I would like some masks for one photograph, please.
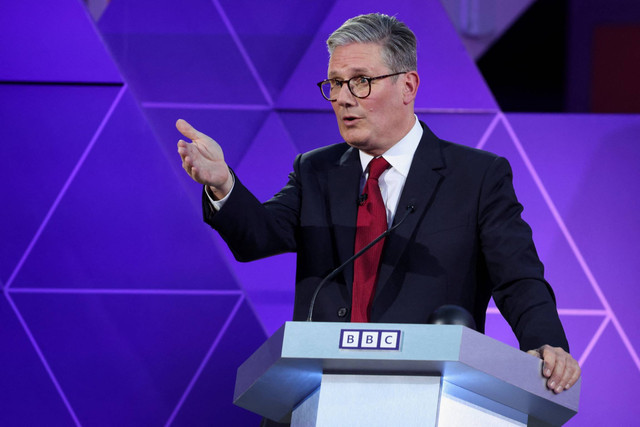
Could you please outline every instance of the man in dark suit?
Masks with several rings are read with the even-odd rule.
[[[179,140],[178,149],[185,169],[193,179],[204,185],[203,198],[204,219],[222,235],[238,260],[247,261],[289,251],[297,252],[297,266],[294,320],[305,320],[313,292],[322,278],[360,249],[361,223],[373,201],[365,200],[370,196],[383,206],[383,229],[404,217],[405,221],[380,245],[374,268],[350,265],[318,293],[313,319],[324,321],[363,321],[397,323],[425,323],[432,312],[446,303],[465,307],[474,317],[477,329],[483,333],[487,305],[491,295],[516,334],[522,350],[542,358],[548,387],[557,393],[572,386],[580,376],[580,368],[571,355],[558,315],[552,290],[543,277],[543,270],[532,240],[531,231],[520,215],[522,208],[514,194],[508,161],[493,154],[439,140],[414,114],[414,102],[420,81],[416,68],[416,40],[409,28],[391,16],[372,14],[352,18],[332,34],[327,43],[330,53],[328,79],[319,83],[324,97],[332,104],[344,143],[328,146],[297,156],[288,184],[268,202],[261,204],[229,169],[218,144],[180,119],[176,126],[192,143]],[[373,177],[372,164],[384,162],[380,176]]]

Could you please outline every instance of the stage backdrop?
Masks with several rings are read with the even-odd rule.
[[[442,138],[505,155],[513,166],[517,191],[558,301],[573,353],[584,369],[580,411],[569,426],[633,425],[639,416],[635,397],[640,393],[640,375],[638,315],[640,265],[637,254],[640,183],[640,116],[632,115],[503,114],[500,110],[437,0],[401,1],[187,0],[116,0],[90,3],[92,15],[80,0],[48,2],[21,0],[0,5],[0,129],[1,145],[0,298],[0,425],[96,426],[131,425],[257,425],[259,418],[231,404],[236,367],[292,314],[294,255],[285,255],[248,264],[236,264],[219,238],[201,221],[200,189],[181,169],[174,121],[182,117],[221,142],[229,164],[260,199],[267,199],[285,183],[296,153],[341,140],[329,106],[314,84],[325,77],[328,57],[323,40],[349,16],[375,11],[396,15],[413,29],[419,38],[419,70],[422,80],[416,105],[419,116]],[[489,308],[487,334],[515,346],[513,334],[494,308]]]

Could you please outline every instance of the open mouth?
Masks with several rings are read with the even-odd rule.
[[[347,117],[343,117],[343,121],[346,123],[352,123],[360,119],[357,117],[349,116],[345,116]]]

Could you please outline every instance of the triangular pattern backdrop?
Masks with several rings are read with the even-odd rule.
[[[220,142],[236,175],[264,201],[285,184],[295,154],[341,140],[330,108],[314,84],[325,77],[328,56],[323,42],[333,29],[354,15],[376,11],[398,16],[413,29],[419,40],[420,91],[416,104],[418,114],[441,138],[492,151],[508,158],[514,170],[515,186],[555,293],[573,352],[584,368],[580,412],[569,425],[632,425],[638,417],[631,397],[640,393],[637,318],[639,265],[632,242],[640,241],[637,213],[640,196],[640,116],[502,114],[438,0],[352,2],[343,0],[294,1],[204,0],[169,1],[112,0],[96,22],[80,0],[63,0],[50,4],[28,0],[0,6],[0,135],[3,139],[0,238],[0,343],[10,351],[0,352],[0,425],[258,425],[259,418],[231,404],[236,367],[292,314],[295,256],[290,254],[247,264],[236,263],[220,238],[201,221],[200,188],[182,171],[176,149],[175,119],[182,117]],[[494,306],[488,312],[487,334],[515,346],[515,338]]]

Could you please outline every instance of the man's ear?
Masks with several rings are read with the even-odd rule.
[[[408,104],[414,101],[416,96],[420,81],[417,71],[411,71],[404,74],[403,99],[404,103]]]

